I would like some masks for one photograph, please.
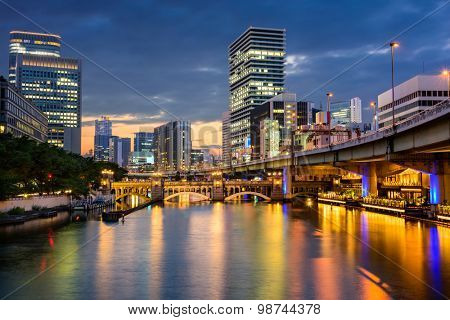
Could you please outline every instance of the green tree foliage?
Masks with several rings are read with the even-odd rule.
[[[86,195],[90,189],[96,189],[100,186],[103,170],[110,170],[114,172],[114,180],[121,180],[126,171],[114,163],[102,162],[96,162],[91,158],[84,158],[79,155],[67,152],[61,149],[48,144],[39,144],[25,137],[18,138],[14,138],[10,135],[0,135],[0,199],[6,199],[24,193],[52,193],[60,191],[71,190],[72,194],[77,195]]]

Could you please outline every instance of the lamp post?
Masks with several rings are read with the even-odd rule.
[[[442,74],[442,75],[447,77],[447,82],[448,90],[447,99],[450,99],[450,71],[448,69],[444,69],[446,70],[443,70],[441,74]]]
[[[392,127],[394,131],[395,125],[395,107],[394,103],[395,99],[394,90],[394,49],[398,47],[400,43],[396,42],[392,42],[390,43],[391,53],[391,80],[392,100]]]
[[[377,120],[376,117],[376,102],[372,101],[370,103],[370,107],[373,108],[373,126],[374,126],[373,130],[375,131],[377,130],[376,121]]]
[[[330,110],[331,98],[333,95],[333,93],[331,92],[329,92],[325,95],[327,95],[327,114],[326,114],[328,130],[328,145],[331,146],[331,117]]]

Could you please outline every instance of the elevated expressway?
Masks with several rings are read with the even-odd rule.
[[[291,178],[293,174],[290,170],[303,174],[317,166],[329,166],[339,168],[362,175],[362,195],[377,194],[377,177],[383,177],[399,167],[415,169],[430,175],[430,195],[432,203],[441,203],[445,200],[450,201],[450,100],[445,101],[396,124],[395,128],[388,128],[339,144],[311,150],[295,152],[294,156],[290,155],[263,160],[258,160],[235,166],[231,169],[237,172],[245,172],[272,169],[279,169],[288,170],[287,176]]]

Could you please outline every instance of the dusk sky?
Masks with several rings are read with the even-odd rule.
[[[337,101],[359,96],[362,100],[364,108],[390,85],[390,57],[388,47],[378,49],[383,44],[447,1],[424,0],[324,1],[276,1],[269,0],[247,1],[110,1],[58,0],[44,1],[0,0],[0,74],[7,76],[9,30],[22,30],[60,34],[63,41],[63,56],[80,58],[83,62],[82,112],[83,116],[83,153],[93,147],[93,120],[102,115],[109,115],[115,120],[113,134],[131,137],[132,132],[149,129],[173,118],[128,87],[123,82],[131,86],[177,117],[192,121],[194,125],[194,144],[221,144],[220,133],[216,139],[211,134],[201,141],[198,131],[202,124],[219,130],[222,112],[228,109],[228,75],[227,46],[249,26],[285,28],[287,33],[286,90],[297,93],[299,99],[312,92],[306,99],[325,105],[325,92],[332,91]],[[447,6],[397,38],[401,45],[396,52],[397,83],[420,73],[437,74],[450,64],[450,5]],[[369,53],[374,53],[369,58],[324,87],[320,86]],[[5,2],[19,11],[23,16],[6,6]],[[370,113],[365,110],[365,121],[369,121]]]

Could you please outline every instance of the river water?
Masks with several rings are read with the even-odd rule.
[[[94,219],[83,222],[70,223],[58,229],[0,240],[0,297],[11,299],[400,299],[442,299],[450,296],[450,228],[385,215],[328,205],[315,205],[310,208],[296,209],[287,204],[246,202],[240,203],[185,204],[179,203],[152,206],[130,214],[124,223],[108,224]]]

